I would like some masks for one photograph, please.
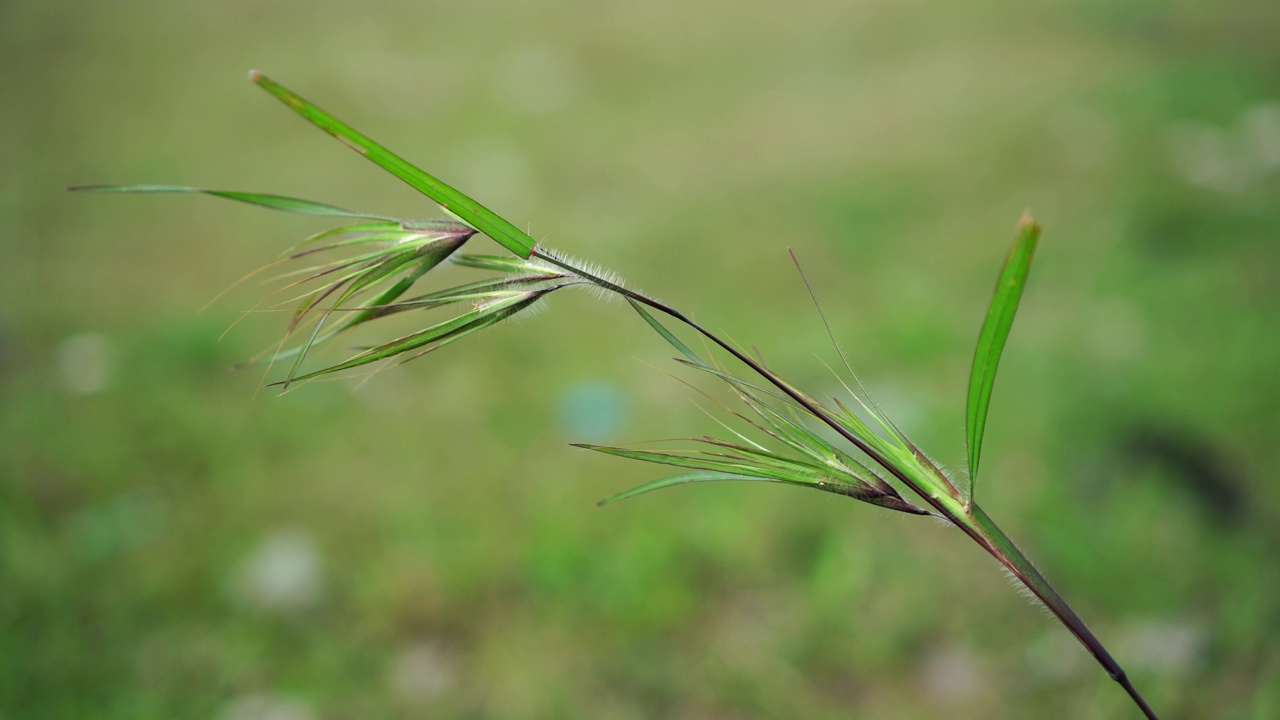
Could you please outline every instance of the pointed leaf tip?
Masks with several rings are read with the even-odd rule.
[[[202,194],[232,200],[270,209],[309,215],[345,217],[385,221],[397,221],[390,217],[350,211],[339,207],[307,200],[271,194],[208,189],[185,186],[157,184],[136,184],[134,185],[91,185],[70,187],[67,191],[127,194]]]
[[[1025,232],[1032,231],[1038,232],[1043,228],[1034,218],[1030,210],[1028,209],[1022,213],[1016,228],[1016,235],[1021,235]]]
[[[997,368],[1017,310],[1042,227],[1028,213],[1024,213],[1017,227],[1015,238],[1001,272],[980,333],[972,365],[966,412],[966,437],[968,449],[969,495],[972,500],[979,465],[984,428]]]
[[[330,114],[262,74],[255,72],[250,75],[252,81],[261,87],[313,125],[337,139],[438,204],[447,212],[483,233],[520,258],[527,259],[532,255],[536,243],[528,234],[520,230],[508,221],[461,192],[419,168]]]

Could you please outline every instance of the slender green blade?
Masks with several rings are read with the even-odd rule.
[[[68,191],[79,192],[126,193],[133,194],[188,193],[202,194],[224,198],[281,211],[312,215],[394,221],[394,218],[355,212],[334,206],[316,202],[278,195],[205,189],[185,186],[154,184],[136,184],[134,185],[94,185],[70,187]]]
[[[976,481],[985,424],[998,364],[1017,310],[1040,234],[1042,228],[1028,215],[1024,215],[1017,229],[1015,238],[1000,275],[979,337],[972,366],[967,403],[966,425],[969,469],[969,496],[972,501]]]
[[[418,250],[411,271],[388,288],[367,304],[367,308],[342,325],[341,330],[346,330],[360,324],[387,314],[384,308],[399,298],[420,279],[461,246],[462,242],[447,242],[438,239]],[[431,252],[424,252],[433,245],[438,248]]]
[[[542,293],[534,292],[517,293],[506,299],[493,302],[423,330],[371,348],[342,363],[283,381],[272,385],[286,385],[357,367],[413,351],[418,351],[432,344],[445,344],[461,338],[500,322],[525,309],[538,299]]]
[[[826,475],[832,473],[836,469],[826,463],[805,459],[794,458],[764,449],[737,444],[704,435],[704,437],[693,439],[697,442],[726,450],[744,458],[750,458],[763,465],[769,465],[775,467],[803,467]]]
[[[532,288],[540,285],[562,287],[577,283],[572,280],[566,280],[556,275],[536,275],[512,278],[489,279],[448,288],[412,297],[391,305],[385,305],[383,309],[397,312],[414,309],[427,309],[462,302],[473,302],[482,301],[521,288]],[[369,308],[377,309],[375,304],[371,303]]]
[[[658,333],[671,345],[691,362],[702,368],[708,367],[706,363],[664,326],[638,302],[627,296],[627,301],[636,312]]]
[[[284,385],[286,391],[292,379],[299,371],[310,350],[316,343],[328,319],[334,310],[362,290],[377,284],[383,280],[399,272],[415,260],[415,250],[407,250],[399,252],[352,280],[347,288],[334,302],[330,309],[324,312],[314,326],[307,340],[303,343],[301,352],[297,354]]]
[[[691,361],[674,358],[674,361],[682,365],[714,375],[738,390],[744,392],[749,391],[772,398],[788,406],[803,409],[794,399],[779,392],[774,391],[757,384],[751,383],[717,368],[711,366],[699,359]]]
[[[597,502],[597,506],[603,506],[660,489],[691,483],[736,481],[749,482],[783,482],[776,479],[733,474],[729,473],[704,471],[683,473],[652,481]]]
[[[813,485],[826,478],[826,474],[798,465],[786,467],[755,462],[749,459],[737,460],[706,455],[684,455],[675,453],[631,450],[624,448],[577,443],[571,443],[572,446],[630,459],[697,470],[713,471],[762,478],[770,478],[780,482],[804,485]]]
[[[513,273],[548,272],[550,268],[525,259],[493,256],[487,255],[464,254],[455,256],[450,260],[453,264],[474,269],[494,271],[504,273]]]
[[[369,244],[390,239],[392,235],[403,233],[397,222],[374,222],[338,227],[314,234],[277,255],[277,259],[295,259],[317,253],[352,245]],[[327,240],[331,241],[327,245],[321,242]]]
[[[249,75],[252,81],[272,94],[308,121],[346,144],[354,150],[439,204],[445,209],[522,258],[529,258],[534,248],[536,241],[510,223],[474,200],[410,163],[364,135],[255,70]]]

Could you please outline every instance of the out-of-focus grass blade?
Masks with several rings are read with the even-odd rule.
[[[340,140],[367,158],[436,202],[448,211],[522,258],[528,258],[534,249],[535,241],[510,223],[472,199],[405,160],[259,72],[254,71],[249,74],[252,81],[272,94],[308,121]]]
[[[389,221],[395,221],[395,218],[355,212],[334,206],[311,201],[277,195],[205,189],[184,186],[153,184],[137,184],[135,185],[94,185],[70,187],[68,191],[143,194],[178,193],[203,194],[233,200],[276,210],[311,215],[356,218]]]
[[[984,428],[998,364],[1017,310],[1041,230],[1040,226],[1028,215],[1024,215],[1018,226],[1014,242],[1003,267],[979,337],[972,366],[967,403],[966,425],[969,472],[969,496],[972,501],[978,471]]]

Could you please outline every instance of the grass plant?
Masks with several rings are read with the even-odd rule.
[[[281,286],[264,302],[290,315],[283,341],[253,362],[288,367],[283,379],[273,384],[287,390],[294,384],[378,363],[380,369],[405,363],[532,309],[555,291],[577,287],[622,300],[678,354],[677,363],[724,383],[740,407],[723,406],[729,420],[719,422],[727,435],[690,438],[682,449],[652,450],[581,444],[576,446],[614,456],[678,468],[680,472],[608,498],[602,505],[675,485],[706,482],[770,482],[817,489],[907,514],[933,517],[961,531],[1003,566],[1014,580],[1064,625],[1149,719],[1156,715],[1109,652],[1049,582],[976,502],[976,488],[984,428],[997,370],[1030,269],[1041,228],[1028,214],[1019,222],[979,336],[971,371],[966,412],[968,471],[962,481],[947,475],[886,416],[857,379],[843,350],[839,352],[852,385],[844,385],[848,398],[817,399],[774,372],[758,353],[750,353],[654,297],[631,288],[613,274],[551,250],[493,212],[256,71],[250,79],[310,122],[439,204],[450,218],[419,221],[355,212],[324,204],[282,196],[163,185],[85,186],[73,190],[132,193],[200,193],[282,211],[331,217],[348,223],[311,236],[279,256],[268,268],[288,262],[306,265],[279,275]],[[314,348],[368,322],[408,312],[450,310],[448,317],[401,336],[359,349],[345,360],[311,370],[307,363]],[[487,273],[484,278],[416,295],[409,294],[419,280],[444,262]],[[479,232],[511,252],[510,256],[460,254],[459,250]],[[744,370],[728,368],[714,353],[724,353]],[[700,344],[683,341],[677,330],[700,338]]]

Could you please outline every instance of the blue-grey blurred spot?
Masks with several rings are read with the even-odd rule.
[[[576,383],[563,393],[559,400],[557,412],[558,424],[564,434],[576,441],[589,442],[602,442],[614,437],[620,429],[627,411],[626,400],[615,384],[606,381],[590,380]]]
[[[81,509],[69,518],[67,532],[83,558],[89,561],[97,561],[144,544],[158,536],[163,528],[166,516],[165,508],[156,493],[149,489],[140,489]]]

